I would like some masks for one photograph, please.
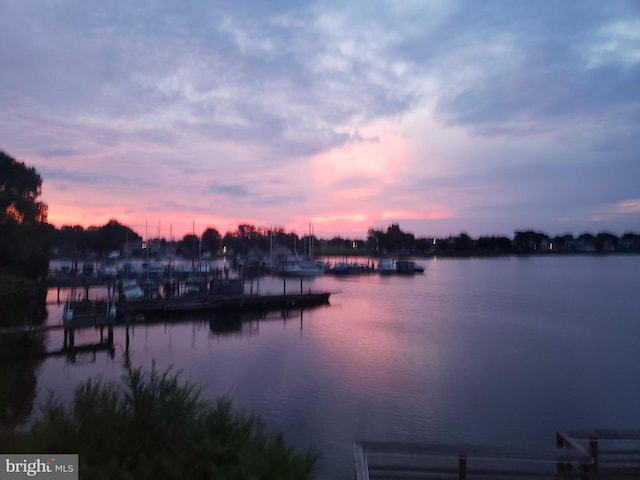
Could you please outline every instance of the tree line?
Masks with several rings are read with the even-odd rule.
[[[295,252],[303,254],[313,253],[317,256],[338,255],[366,255],[370,256],[397,255],[427,256],[431,255],[452,256],[559,253],[593,253],[640,252],[640,235],[629,231],[620,237],[608,232],[557,235],[553,236],[532,230],[516,231],[512,238],[504,236],[481,236],[475,239],[463,232],[456,236],[440,237],[417,237],[413,234],[402,230],[398,224],[391,224],[386,230],[369,228],[365,239],[336,236],[329,239],[318,238],[314,235],[300,236],[281,227],[267,228],[242,223],[233,231],[229,231],[222,235],[216,228],[208,227],[199,235],[192,233],[174,241],[163,238],[154,238],[147,240],[130,228],[113,219],[103,226],[93,226],[86,229],[80,226],[64,226],[53,231],[52,242],[56,255],[65,258],[104,258],[112,251],[122,252],[126,256],[149,256],[153,257],[180,256],[186,258],[195,258],[204,255],[267,255],[271,252]]]

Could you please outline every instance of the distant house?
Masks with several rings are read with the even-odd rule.
[[[588,234],[584,234],[579,236],[575,244],[576,251],[584,253],[592,253],[596,251],[595,238],[593,235]]]
[[[542,238],[540,242],[540,250],[541,252],[545,252],[551,250],[551,247],[552,243],[549,238]]]
[[[626,233],[620,238],[618,246],[620,250],[629,252],[633,251],[637,252],[640,251],[640,235],[632,233]]]

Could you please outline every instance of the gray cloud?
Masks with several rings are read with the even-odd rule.
[[[310,156],[359,143],[375,144],[385,139],[363,135],[366,127],[382,122],[400,125],[417,112],[432,109],[438,126],[469,131],[469,143],[480,137],[502,143],[497,147],[457,160],[468,167],[454,177],[428,178],[388,192],[388,201],[396,208],[422,201],[438,202],[463,190],[468,211],[490,218],[492,207],[513,205],[512,213],[554,206],[566,213],[640,197],[635,179],[640,177],[637,154],[640,149],[640,41],[637,34],[640,8],[633,0],[545,2],[351,2],[346,5],[280,0],[272,2],[196,1],[181,3],[165,0],[148,3],[63,1],[37,2],[5,0],[0,8],[0,128],[7,151],[44,159],[39,169],[47,180],[80,185],[156,186],[168,184],[167,171],[191,177],[179,180],[194,190],[231,199],[253,208],[299,204],[313,197],[309,190],[283,181],[278,193],[272,193],[273,171],[283,172],[288,165],[303,166]],[[250,187],[234,179],[193,186],[189,183],[222,168],[253,168],[255,181]],[[365,176],[345,180],[338,188],[367,185]],[[72,167],[70,161],[87,156],[96,159],[91,165]],[[546,148],[535,151],[535,142],[545,143]],[[141,157],[145,165],[133,165]]]
[[[635,18],[635,23],[629,23],[630,29],[640,19],[637,4],[622,1],[610,3],[592,2],[564,2],[560,4],[521,3],[504,5],[487,2],[473,10],[461,11],[450,20],[457,31],[466,26],[468,32],[459,44],[453,43],[453,55],[466,49],[477,52],[477,58],[462,57],[469,61],[468,68],[477,69],[478,76],[461,88],[441,97],[438,109],[443,118],[450,122],[474,126],[482,133],[503,133],[513,119],[527,118],[537,123],[539,128],[551,118],[569,122],[584,116],[597,117],[627,110],[631,104],[636,113],[640,108],[640,92],[636,87],[640,82],[640,62],[626,63],[614,50],[594,60],[595,52],[604,48],[606,44],[620,40],[605,34],[607,28]],[[636,37],[634,48],[637,56],[640,48]]]
[[[77,155],[79,152],[73,149],[55,148],[45,150],[41,150],[40,155],[46,158],[67,157]]]
[[[213,193],[231,197],[234,198],[240,198],[249,196],[249,191],[244,187],[240,185],[232,184],[224,184],[214,183],[209,186],[209,190]]]

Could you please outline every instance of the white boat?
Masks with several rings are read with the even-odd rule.
[[[121,297],[127,300],[144,298],[144,293],[139,285],[135,279],[124,279],[122,282]]]
[[[380,258],[378,265],[378,272],[384,275],[397,273],[397,269],[396,265],[392,259],[388,258]]]
[[[101,275],[108,277],[116,277],[118,273],[117,266],[113,263],[109,263],[105,265],[104,265],[101,271]]]
[[[281,274],[285,276],[298,277],[314,277],[325,273],[324,263],[319,265],[316,261],[295,255],[287,257],[282,265]]]

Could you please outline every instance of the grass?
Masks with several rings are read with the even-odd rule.
[[[42,416],[26,431],[12,433],[4,449],[7,453],[78,453],[80,478],[101,479],[252,479],[310,479],[317,456],[314,452],[297,452],[286,446],[281,435],[268,433],[263,422],[258,417],[236,410],[227,396],[210,402],[202,400],[199,389],[169,369],[162,373],[157,372],[154,365],[148,373],[125,362],[125,372],[120,383],[106,382],[99,378],[86,381],[76,388],[73,401],[66,406],[51,396],[42,409]]]

